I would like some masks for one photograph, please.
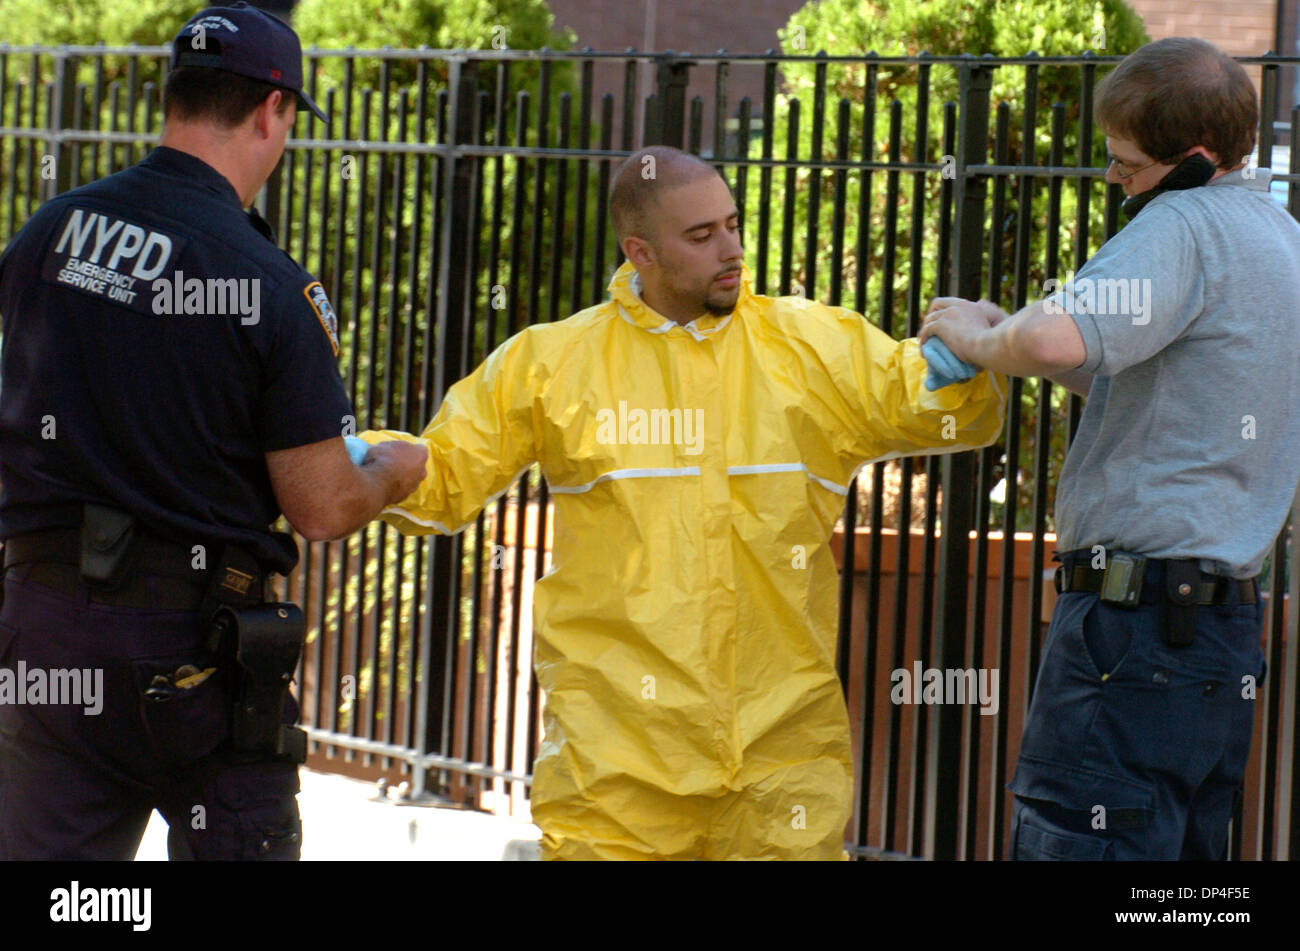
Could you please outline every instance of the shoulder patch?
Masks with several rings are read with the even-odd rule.
[[[337,317],[322,285],[318,280],[307,285],[302,292],[308,301],[329,338],[334,356],[338,356],[340,351],[337,332]]]

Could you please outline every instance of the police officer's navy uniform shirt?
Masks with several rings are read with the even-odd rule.
[[[91,501],[126,508],[157,533],[184,544],[246,542],[265,563],[285,572],[296,562],[296,550],[267,531],[279,514],[263,454],[340,436],[352,408],[338,372],[336,318],[320,284],[254,227],[231,183],[200,158],[161,146],[134,167],[45,202],[0,257],[0,313],[5,337],[0,362],[0,538],[80,523],[82,502]]]

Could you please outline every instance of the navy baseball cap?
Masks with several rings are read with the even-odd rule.
[[[302,104],[323,121],[328,122],[328,117],[303,90],[302,57],[300,39],[290,26],[273,16],[241,1],[231,6],[208,7],[192,17],[172,41],[171,68],[191,66],[219,69],[279,86],[296,93]]]

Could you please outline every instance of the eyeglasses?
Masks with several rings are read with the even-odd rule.
[[[1109,163],[1108,170],[1113,168],[1121,181],[1127,182],[1140,172],[1145,170],[1158,164],[1168,164],[1173,160],[1154,160],[1145,165],[1128,171],[1126,166],[1115,157],[1108,154]]]
[[[1161,164],[1157,160],[1135,169],[1127,170],[1127,166],[1112,156],[1108,156],[1109,160],[1108,170],[1114,169],[1118,177],[1123,181],[1127,181],[1140,172],[1157,164]]]

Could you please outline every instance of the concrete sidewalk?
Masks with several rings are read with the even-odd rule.
[[[510,843],[520,842],[511,848],[511,858],[534,858],[541,831],[531,823],[456,807],[399,805],[396,800],[379,801],[375,785],[346,777],[300,769],[302,791],[298,796],[303,825],[302,860],[418,860],[501,861]],[[136,856],[137,861],[166,860],[167,824],[156,811],[152,816]]]

